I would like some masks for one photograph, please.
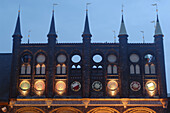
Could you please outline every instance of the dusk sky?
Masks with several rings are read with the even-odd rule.
[[[144,31],[145,41],[147,43],[152,43],[154,40],[153,36],[154,34],[154,23],[150,22],[156,20],[156,7],[151,5],[157,3],[158,5],[158,11],[160,23],[164,37],[164,43],[165,59],[166,69],[167,89],[170,94],[170,54],[169,50],[170,46],[170,0],[0,0],[0,53],[12,53],[12,35],[14,31],[17,17],[18,13],[19,5],[20,3],[21,17],[21,30],[23,37],[22,42],[27,44],[28,36],[28,32],[30,29],[30,43],[47,43],[47,33],[49,32],[49,28],[52,14],[53,3],[59,4],[55,6],[55,21],[58,37],[58,42],[62,43],[64,42],[68,43],[82,42],[82,34],[84,26],[85,16],[86,3],[91,3],[88,8],[89,10],[89,20],[90,28],[92,35],[92,42],[114,42],[114,35],[113,31],[115,31],[117,37],[119,32],[121,19],[121,15],[122,3],[124,6],[124,19],[128,35],[129,35],[128,40],[129,43],[143,43],[142,35],[141,31]],[[118,43],[118,36],[117,41]]]

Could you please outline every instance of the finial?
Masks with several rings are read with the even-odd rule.
[[[18,13],[20,13],[20,3],[19,6]]]
[[[31,30],[30,29],[28,32],[28,45],[29,43],[30,34]]]
[[[59,4],[55,3],[53,3],[53,13],[54,11],[54,7]]]
[[[144,35],[144,31],[141,31],[141,32],[143,36],[142,39],[143,37],[143,43],[145,43]]]
[[[116,43],[116,38],[115,31],[113,29],[114,35],[114,43]]]
[[[154,20],[150,22],[154,24],[154,29],[156,27],[155,22],[155,20]]]
[[[92,4],[90,3],[86,3],[86,11],[88,11],[88,5]]]
[[[152,5],[152,6],[156,6],[156,12],[158,16],[158,7],[157,3],[153,4]]]
[[[124,6],[122,3],[122,10],[121,11],[123,16],[124,8],[123,10]]]

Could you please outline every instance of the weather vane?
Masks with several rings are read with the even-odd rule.
[[[123,16],[124,8],[123,10],[124,6],[122,3],[122,10],[121,11]]]
[[[28,45],[29,43],[29,39],[31,30],[29,30],[28,33]]]
[[[157,3],[153,4],[152,5],[152,6],[156,6],[156,11],[158,15],[158,7]]]
[[[145,43],[144,35],[144,31],[141,31],[141,32],[143,35],[142,39],[143,37],[143,43]]]
[[[59,4],[55,3],[53,3],[53,10],[54,12],[54,7]]]
[[[150,22],[154,24],[154,29],[156,27],[155,22],[155,20],[154,20]]]
[[[115,31],[113,29],[114,35],[114,43],[116,43],[116,38]]]
[[[88,5],[92,4],[90,3],[86,3],[86,11],[88,11]]]

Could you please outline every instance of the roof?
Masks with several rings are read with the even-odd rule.
[[[0,57],[0,63],[1,61],[0,66],[0,101],[8,101],[9,96],[9,92],[10,76],[11,66],[12,58],[12,54],[10,53],[4,53],[2,54],[1,52]]]

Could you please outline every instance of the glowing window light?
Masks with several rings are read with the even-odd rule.
[[[44,91],[45,89],[45,85],[44,81],[40,80],[39,80],[35,82],[34,87],[36,91]]]
[[[65,82],[61,81],[58,81],[56,84],[56,90],[59,91],[64,91],[66,89],[66,85]]]
[[[154,81],[150,81],[146,83],[146,89],[149,91],[154,91],[156,88],[156,83]]]
[[[117,89],[118,87],[118,83],[116,81],[112,80],[110,81],[109,81],[107,85],[108,89],[113,91]]]
[[[20,87],[22,91],[27,91],[30,87],[30,83],[27,81],[23,81],[20,83]]]

